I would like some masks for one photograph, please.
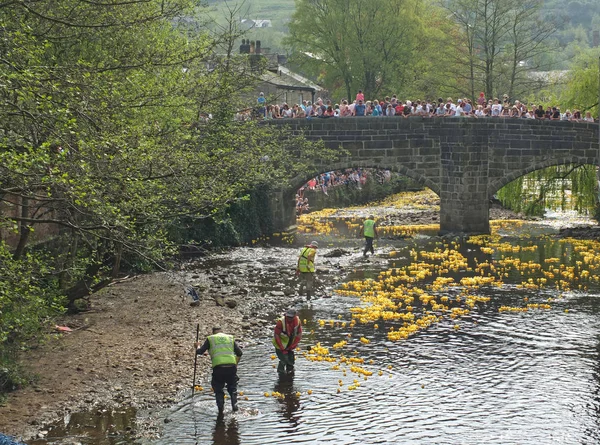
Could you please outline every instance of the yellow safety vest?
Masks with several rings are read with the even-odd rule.
[[[212,367],[223,365],[235,365],[237,362],[234,347],[234,337],[223,333],[220,333],[208,336],[209,346],[209,352],[212,362]]]
[[[296,325],[291,333],[286,332],[286,321],[284,316],[279,319],[282,324],[282,332],[280,335],[281,343],[285,349],[290,342],[290,341],[297,336],[298,328],[300,324],[299,322],[300,321],[296,322],[297,316],[293,319]],[[277,348],[279,347],[274,336],[272,340],[273,345]]]
[[[364,221],[364,236],[374,238],[375,234],[374,228],[375,224],[375,221],[371,219],[368,219]]]
[[[314,262],[307,260],[309,256],[313,255],[313,259],[316,253],[316,249],[309,247],[304,247],[301,252],[298,264],[298,268],[300,272],[314,272],[315,270]]]

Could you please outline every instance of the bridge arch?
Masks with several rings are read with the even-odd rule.
[[[524,167],[522,171],[514,171],[499,179],[491,183],[488,188],[488,196],[490,199],[501,189],[513,181],[532,172],[559,165],[590,165],[586,158],[573,157],[567,158],[550,161],[546,161]]]
[[[342,148],[348,153],[332,164],[316,164],[312,170],[322,172],[351,166],[393,169],[427,186],[440,196],[440,232],[489,233],[489,198],[503,186],[525,174],[548,166],[571,163],[599,165],[598,123],[537,120],[513,118],[492,118],[478,119],[466,117],[450,118],[398,117],[394,116],[315,119],[286,119],[270,121],[269,125],[286,125],[294,133],[304,135],[308,140],[322,141],[329,148]],[[280,216],[281,226],[285,226],[292,218],[288,214]],[[301,185],[306,178],[294,178],[291,185]],[[283,191],[278,191],[278,201],[284,200]],[[291,210],[280,209],[285,213]]]
[[[435,193],[439,195],[439,186],[428,178],[401,165],[379,165],[366,163],[362,163],[355,165],[348,165],[345,163],[339,163],[326,164],[330,166],[325,169],[312,170],[310,174],[295,177],[290,180],[291,187],[288,189],[290,193],[295,193],[301,186],[305,184],[311,179],[323,173],[334,171],[341,171],[350,168],[355,168],[389,170],[407,177],[426,187],[432,189]]]

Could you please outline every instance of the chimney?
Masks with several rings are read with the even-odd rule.
[[[255,52],[255,41],[251,41],[250,44],[250,54],[254,54]]]
[[[242,43],[240,47],[240,53],[243,54],[249,54],[250,52],[250,40],[248,39],[242,39]]]
[[[593,47],[596,48],[600,46],[600,31],[596,30],[597,31],[593,31]]]
[[[259,39],[258,41],[257,39],[256,44],[255,50],[256,54],[261,54],[261,43]]]

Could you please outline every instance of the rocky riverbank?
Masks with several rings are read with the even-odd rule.
[[[135,429],[119,432],[134,437],[152,437],[157,435],[162,420],[160,412],[191,390],[194,360],[192,347],[197,323],[200,327],[200,339],[206,338],[213,326],[219,325],[245,343],[270,337],[273,318],[284,308],[297,303],[302,299],[295,292],[295,248],[247,248],[238,250],[239,262],[230,254],[215,255],[211,258],[185,264],[180,271],[136,276],[117,283],[90,297],[90,311],[61,319],[60,324],[70,328],[72,332],[56,334],[45,344],[23,355],[22,364],[39,378],[34,385],[9,394],[8,404],[0,407],[0,432],[27,440],[44,438],[48,432],[48,425],[74,412],[132,407],[139,413]],[[323,285],[338,280],[342,273],[341,264],[346,256],[320,260],[320,275]],[[202,381],[211,366],[208,358],[198,357],[198,381]],[[192,284],[201,298],[197,303],[186,293],[185,287]]]

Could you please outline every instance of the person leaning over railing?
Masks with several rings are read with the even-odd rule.
[[[385,101],[373,100],[354,102],[350,104],[344,99],[338,104],[332,105],[331,101],[327,99],[327,105],[318,105],[324,103],[320,98],[314,105],[309,101],[302,101],[301,105],[295,104],[291,109],[285,102],[280,106],[275,104],[267,105],[265,119],[296,118],[304,118],[317,117],[321,118],[359,116],[388,117],[403,118],[418,116],[423,118],[440,117],[468,117],[479,118],[496,117],[511,118],[594,122],[591,112],[585,111],[585,119],[579,109],[562,113],[559,106],[547,106],[531,104],[527,105],[516,99],[512,105],[504,96],[502,104],[498,98],[486,100],[479,97],[477,106],[473,106],[471,100],[467,98],[458,99],[455,105],[451,97],[445,102],[440,98],[437,102],[432,104],[430,100],[407,100],[403,103],[395,97],[386,96]],[[255,108],[254,113],[246,117],[239,112],[236,116],[236,120],[255,118],[258,114]]]

